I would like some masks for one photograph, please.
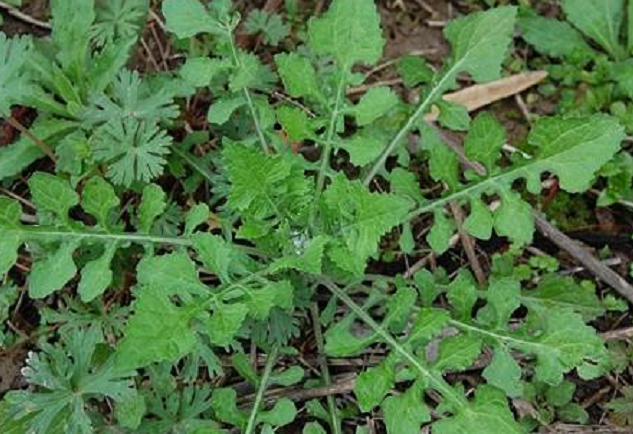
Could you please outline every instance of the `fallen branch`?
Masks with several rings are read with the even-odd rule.
[[[0,2],[0,9],[5,10],[8,14],[17,19],[23,21],[27,23],[47,30],[51,30],[51,24],[37,19],[26,14],[22,12],[17,8],[4,2]]]

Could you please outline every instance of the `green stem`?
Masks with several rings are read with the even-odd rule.
[[[452,201],[459,201],[463,199],[475,196],[479,196],[496,185],[508,185],[514,180],[520,177],[522,173],[526,171],[526,165],[515,168],[475,183],[460,190],[452,193],[447,196],[434,200],[418,208],[410,213],[405,219],[407,221],[426,213],[428,213],[446,205]]]
[[[4,229],[6,233],[14,234],[23,239],[49,241],[61,240],[65,241],[69,240],[76,241],[90,241],[109,242],[113,241],[120,242],[132,242],[140,244],[146,243],[155,244],[161,244],[181,246],[191,246],[192,242],[188,238],[182,237],[167,237],[133,233],[122,233],[77,232],[71,230],[32,226],[25,226],[27,227]]]
[[[3,233],[12,234],[23,240],[60,241],[74,242],[91,241],[104,243],[115,242],[121,243],[130,242],[140,244],[160,244],[187,247],[191,247],[194,243],[187,237],[183,236],[177,237],[157,236],[146,234],[118,232],[79,232],[67,229],[63,229],[35,226],[23,226],[21,227],[3,229]],[[242,251],[247,254],[265,258],[269,256],[252,247],[233,244],[235,248]]]
[[[320,280],[332,293],[338,297],[361,319],[368,325],[379,335],[414,368],[424,377],[428,380],[430,386],[442,394],[442,396],[456,408],[462,408],[468,405],[466,400],[452,389],[452,388],[441,376],[430,371],[419,361],[417,357],[396,340],[393,336],[378,324],[362,307],[357,304],[343,291],[330,281],[326,279]]]
[[[314,302],[311,306],[311,313],[317,346],[319,364],[324,380],[326,386],[330,386],[332,382],[326,358],[324,340],[322,332],[318,305]],[[340,421],[338,415],[338,411],[335,400],[333,395],[327,395],[327,402],[331,420],[330,421],[332,429],[334,434],[340,434],[342,433]]]
[[[363,182],[366,186],[370,184],[372,180],[376,175],[384,166],[388,158],[417,122],[422,120],[422,114],[423,116],[438,97],[440,97],[447,84],[459,70],[461,66],[461,62],[457,62],[448,70],[420,104],[413,114],[409,117],[407,121],[388,145],[374,164],[365,178]]]
[[[536,349],[533,351],[537,351],[536,348],[547,348],[546,345],[536,342],[517,338],[504,333],[487,330],[467,323],[452,319],[448,323],[461,330],[477,334],[508,344],[515,347],[524,349],[531,348]]]
[[[243,92],[249,108],[259,140],[263,150],[267,154],[271,153],[264,135],[256,109],[250,92],[248,88],[244,88]],[[240,61],[232,31],[227,31],[227,37],[229,41],[232,55],[235,66],[239,68],[243,67]]]
[[[320,161],[319,173],[317,179],[315,195],[310,215],[309,222],[310,226],[312,227],[317,214],[318,204],[324,188],[327,169],[329,164],[330,156],[339,115],[340,105],[343,98],[343,93],[346,80],[346,73],[341,73],[341,77],[338,84],[335,102],[331,115],[327,134]]]
[[[268,357],[263,375],[260,382],[255,401],[253,405],[245,432],[245,434],[253,434],[256,427],[256,420],[265,392],[267,388],[269,379],[277,357],[279,350],[276,345]]]

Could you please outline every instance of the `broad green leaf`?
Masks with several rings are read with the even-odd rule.
[[[450,247],[450,240],[455,232],[455,224],[445,216],[441,210],[438,210],[434,215],[434,223],[428,234],[426,239],[432,249],[439,254],[446,252]]]
[[[357,336],[350,331],[350,328],[354,322],[355,318],[350,315],[335,324],[326,331],[325,335],[326,341],[325,350],[328,355],[334,357],[348,357],[357,355],[370,345],[376,341],[376,334],[370,334],[361,337]]]
[[[301,142],[306,139],[315,137],[313,125],[311,120],[306,112],[296,107],[282,106],[276,110],[277,117],[283,129],[287,135],[289,140],[293,142]]]
[[[552,387],[547,389],[546,395],[547,401],[554,406],[561,407],[571,402],[573,398],[574,394],[576,390],[576,385],[570,381],[564,381],[556,387]]]
[[[594,329],[584,323],[581,316],[568,309],[560,309],[556,311],[550,311],[548,315],[543,318],[545,332],[532,340],[537,344],[533,349],[537,356],[537,364],[535,370],[535,379],[554,386],[561,382],[564,374],[587,361],[598,362],[604,355],[604,349],[603,342]],[[516,348],[525,349],[530,348],[530,344],[519,344]]]
[[[180,70],[180,74],[185,81],[195,87],[205,87],[210,85],[215,76],[227,70],[231,65],[223,59],[217,59],[205,57],[195,57],[193,58],[188,58],[186,62]]]
[[[520,367],[508,350],[504,345],[498,345],[495,349],[491,363],[484,370],[482,374],[488,383],[504,391],[506,395],[512,398],[521,396],[523,389],[521,381],[522,372]]]
[[[443,329],[448,326],[450,317],[447,311],[441,309],[429,308],[423,308],[420,311],[409,333],[409,339],[411,342],[424,341],[428,341],[442,332]]]
[[[372,162],[381,154],[385,147],[384,141],[372,134],[371,131],[362,130],[349,139],[345,140],[341,143],[341,147],[349,153],[351,163],[356,166],[363,167]]]
[[[81,279],[79,283],[78,291],[83,302],[87,303],[102,295],[111,284],[113,277],[113,273],[111,269],[111,263],[118,246],[116,242],[110,242],[104,247],[104,251],[98,259],[92,261],[85,265],[81,273]]]
[[[457,336],[443,339],[440,344],[438,358],[433,367],[439,371],[452,370],[461,371],[471,366],[476,361],[480,354],[482,349],[482,342],[480,338],[470,335],[459,335]]]
[[[470,120],[470,116],[467,108],[463,105],[444,100],[440,100],[436,104],[440,111],[438,122],[445,128],[456,131],[465,131],[469,130]]]
[[[211,212],[208,205],[204,203],[197,203],[189,210],[186,217],[184,234],[188,236],[192,235],[198,227],[208,221],[211,216]]]
[[[500,78],[501,66],[512,38],[516,14],[516,7],[500,7],[482,12],[478,12],[453,20],[446,26],[444,33],[453,50],[446,74],[442,79],[450,88],[459,72],[468,72],[476,82],[482,82],[494,80]]]
[[[115,406],[115,415],[117,420],[123,427],[135,430],[139,427],[146,412],[146,402],[144,396],[138,393],[131,394],[121,401],[117,402]]]
[[[424,58],[417,56],[408,55],[399,59],[396,65],[398,73],[402,78],[406,87],[410,88],[418,86],[420,84],[425,84],[431,81],[435,75],[433,70],[428,65]]]
[[[237,394],[235,390],[231,388],[222,388],[214,390],[212,397],[212,407],[216,415],[221,421],[241,428],[245,427],[248,421],[248,415],[237,408]]]
[[[12,199],[4,197],[0,197],[0,276],[4,276],[16,262],[18,257],[18,250],[22,243],[22,241],[19,236],[9,233],[6,229],[19,227],[22,211],[19,203]]]
[[[112,210],[120,205],[120,201],[112,186],[101,177],[94,177],[89,180],[83,188],[81,204],[83,209],[94,216],[99,224],[106,227],[108,223],[108,216]]]
[[[326,432],[321,425],[317,422],[308,422],[303,428],[302,434],[327,434]]]
[[[421,125],[420,132],[420,141],[423,149],[429,152],[429,168],[431,177],[435,180],[445,182],[449,188],[454,189],[458,188],[459,184],[459,162],[456,155],[444,142],[437,131],[428,125]]]
[[[28,280],[29,286],[29,294],[32,298],[39,299],[44,298],[50,295],[54,292],[62,289],[77,273],[77,268],[73,259],[73,254],[78,246],[77,242],[68,242],[61,245],[55,252],[49,253],[47,257],[40,261],[34,263]]]
[[[487,306],[479,311],[478,319],[498,329],[503,328],[509,322],[512,315],[520,306],[520,282],[512,277],[505,277],[501,278],[494,278],[491,282],[486,293]]]
[[[294,290],[291,283],[285,280],[280,282],[268,282],[263,288],[255,290],[254,289],[249,292],[248,299],[245,303],[248,308],[249,315],[256,319],[263,320],[269,317],[270,311],[273,307],[277,306],[283,309],[291,309],[294,296]]]
[[[308,44],[317,55],[333,56],[341,68],[348,70],[354,65],[358,63],[373,65],[381,58],[385,42],[383,38],[380,23],[380,18],[373,0],[334,0],[326,13],[321,18],[312,18],[308,24]]]
[[[194,248],[198,254],[200,259],[208,270],[216,273],[223,283],[231,282],[231,278],[229,273],[231,264],[236,262],[236,253],[232,246],[220,237],[207,233],[200,233],[192,236]]]
[[[278,385],[286,387],[289,387],[298,383],[302,381],[305,376],[305,371],[301,367],[297,366],[292,366],[279,373],[272,373],[268,383],[271,385]]]
[[[282,398],[277,401],[272,409],[268,411],[260,411],[257,416],[257,423],[265,423],[274,426],[280,427],[285,426],[293,422],[297,415],[297,410],[293,402],[287,398]]]
[[[510,190],[503,189],[499,192],[502,199],[501,206],[493,213],[494,223],[494,227],[497,233],[502,236],[507,236],[519,245],[526,245],[532,242],[534,227],[534,220],[531,206],[527,203],[516,193]]]
[[[449,418],[445,418],[435,423],[433,427],[433,434],[488,434],[493,433],[516,434],[524,434],[524,430],[515,420],[514,416],[508,407],[507,400],[504,393],[499,390],[486,385],[481,385],[475,391],[475,397],[473,401],[469,402],[468,406],[459,410],[455,416]]]
[[[250,13],[245,23],[246,31],[251,35],[260,33],[265,44],[276,46],[284,39],[287,37],[290,31],[290,27],[284,23],[280,14],[276,13],[270,13],[265,10],[254,9]]]
[[[175,34],[178,38],[183,39],[190,38],[201,33],[209,33],[219,35],[226,33],[226,31],[209,13],[203,4],[198,0],[166,0],[162,6],[162,12],[166,19],[166,23],[167,30]]]
[[[271,266],[273,271],[279,271],[287,269],[293,269],[307,273],[318,274],[322,272],[322,264],[325,247],[330,241],[328,237],[320,235],[308,242],[306,246],[301,246],[297,254],[289,256],[285,256],[279,259],[275,260]]]
[[[399,245],[403,253],[410,255],[414,253],[416,242],[413,232],[412,225],[409,223],[405,223],[402,225],[402,229],[399,241]]]
[[[238,58],[239,64],[229,79],[229,86],[231,91],[236,92],[250,88],[254,86],[258,78],[258,74],[261,69],[261,64],[259,59],[255,54],[244,52],[238,52]]]
[[[484,165],[488,173],[491,174],[501,154],[502,147],[506,142],[506,134],[503,127],[493,114],[485,112],[476,117],[472,123],[465,140],[465,152],[467,157],[472,161],[476,161]]]
[[[57,51],[56,56],[60,62],[64,71],[81,76],[86,72],[86,61],[89,56],[90,47],[91,29],[96,16],[94,1],[74,0],[54,0],[51,2],[52,30],[51,39]]]
[[[584,285],[579,285],[571,278],[563,278],[556,276],[547,276],[533,289],[524,291],[521,296],[521,303],[533,310],[553,310],[569,308],[582,315],[585,320],[590,321],[605,314],[605,308],[597,297],[595,289]]]
[[[486,204],[478,198],[475,198],[470,201],[470,212],[464,223],[464,229],[471,235],[479,239],[484,240],[490,239],[494,223],[493,215]]]
[[[198,294],[207,294],[208,288],[200,282],[195,263],[190,259],[188,254],[181,252],[173,253],[154,257],[147,256],[139,263],[137,271],[137,280],[142,285],[154,288],[158,288],[167,294],[171,295]]]
[[[305,177],[302,169],[291,160],[280,155],[272,156],[264,155],[262,151],[239,144],[232,143],[224,147],[222,154],[229,180],[231,182],[229,198],[227,206],[231,209],[258,219],[262,219],[274,216],[280,218],[279,210],[284,209],[288,212],[298,212],[311,200],[308,194],[311,188],[311,183]]]
[[[457,276],[449,285],[447,291],[447,298],[453,309],[453,315],[457,318],[465,320],[469,320],[473,314],[473,309],[478,299],[477,290],[474,280],[471,274],[465,270],[461,270]]]
[[[139,222],[138,225],[139,230],[144,233],[149,233],[155,221],[164,211],[166,207],[166,195],[160,186],[153,184],[148,184],[143,190],[142,199],[138,211]]]
[[[422,398],[422,387],[418,381],[403,394],[398,396],[390,396],[386,398],[382,405],[385,422],[388,434],[420,434],[420,425],[431,420],[431,416],[427,407]]]
[[[222,125],[226,123],[237,109],[246,104],[246,101],[241,95],[230,99],[223,98],[213,103],[209,109],[207,118],[209,122],[213,124]]]
[[[394,333],[401,333],[408,324],[412,307],[414,306],[417,299],[417,292],[412,288],[403,284],[398,287],[396,293],[392,294],[387,302],[387,313],[383,325],[388,329]]]
[[[275,61],[277,65],[279,74],[283,83],[285,89],[289,95],[295,98],[305,98],[317,102],[323,102],[324,99],[315,68],[311,63],[309,59],[296,53],[283,53],[275,56]]]
[[[333,223],[336,231],[341,234],[348,249],[361,260],[365,260],[377,252],[378,244],[382,236],[396,226],[402,223],[410,207],[410,202],[395,195],[372,193],[358,181],[350,181],[341,175],[337,175],[323,196],[324,203],[329,215],[338,216]]]
[[[68,211],[79,203],[79,197],[75,191],[70,186],[68,182],[56,176],[41,172],[37,172],[30,178],[28,182],[32,197],[32,199],[36,206],[56,214],[63,222],[69,222]]]
[[[28,432],[34,418],[38,415],[35,413],[21,417],[15,417],[12,413],[10,398],[11,391],[0,403],[0,419],[3,423],[3,434],[23,434]],[[65,434],[65,418],[57,416],[47,428],[46,434]]]
[[[620,30],[624,17],[624,0],[603,0],[599,1],[587,0],[563,0],[562,5],[563,10],[570,22],[587,36],[592,39],[600,45],[610,54],[616,58],[620,57],[623,51],[619,43]]]
[[[519,19],[519,24],[522,31],[522,37],[540,53],[554,58],[564,57],[579,56],[588,57],[592,55],[592,49],[585,41],[580,33],[566,22],[544,17],[534,14],[530,14]]]
[[[360,374],[355,383],[354,392],[358,400],[361,411],[366,412],[370,411],[375,407],[380,405],[386,395],[395,386],[395,366],[393,357],[389,357],[377,366],[370,368]]]
[[[620,149],[620,145],[625,136],[623,128],[615,119],[607,116],[596,115],[589,117],[576,117],[564,118],[560,117],[542,118],[537,121],[528,138],[531,145],[538,148],[535,164],[534,171],[551,171],[558,176],[561,187],[567,191],[573,193],[582,192],[588,189],[598,169],[611,159],[616,152]],[[535,184],[536,179],[528,178]]]
[[[194,349],[197,339],[189,324],[190,320],[188,308],[177,308],[159,288],[147,286],[137,290],[137,297],[133,305],[134,314],[129,320],[122,340],[117,348],[116,359],[118,368],[122,370],[132,369],[146,366],[152,363],[164,361],[174,363]]]
[[[11,113],[11,109],[12,105],[21,103],[24,99],[31,91],[31,86],[30,78],[24,68],[25,64],[29,57],[32,46],[31,39],[25,36],[9,38],[2,32],[0,32],[0,115],[8,117]]]
[[[390,174],[390,187],[392,192],[399,196],[408,198],[417,203],[422,203],[424,199],[421,193],[419,184],[414,173],[399,167],[393,170]]]
[[[398,104],[399,100],[395,92],[391,89],[387,87],[373,87],[363,95],[358,103],[354,108],[354,112],[359,126],[366,126],[371,124],[379,118],[385,115]]]
[[[18,175],[31,164],[41,158],[46,156],[40,147],[36,146],[30,138],[21,136],[16,142],[0,148],[0,180],[9,178]],[[30,128],[32,134],[52,147],[54,147],[59,138],[70,132],[76,127],[76,123],[71,121],[55,118],[49,118],[43,119],[37,118]]]
[[[228,346],[233,340],[236,334],[239,330],[248,312],[248,308],[243,304],[221,304],[216,307],[211,317],[207,323],[207,331],[212,343],[219,346]]]

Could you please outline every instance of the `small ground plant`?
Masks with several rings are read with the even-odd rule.
[[[542,86],[545,93],[555,92],[559,94],[558,111],[564,113],[587,114],[605,112],[617,117],[624,126],[629,136],[633,131],[633,106],[631,102],[633,91],[630,71],[633,64],[633,27],[631,18],[633,14],[633,2],[621,0],[598,2],[587,0],[565,0],[560,3],[566,21],[537,15],[530,7],[524,9],[519,20],[519,26],[524,40],[546,59],[537,59],[539,64],[545,60],[552,79],[557,85]],[[608,206],[618,201],[629,205],[633,196],[631,186],[633,179],[633,161],[629,152],[621,152],[601,170],[601,174],[607,181],[606,187],[601,190],[598,202],[599,206]]]
[[[627,134],[618,117],[593,111],[538,118],[526,138],[528,152],[506,154],[507,133],[502,123],[489,111],[470,116],[466,108],[441,98],[465,78],[479,84],[499,79],[513,42],[518,8],[500,6],[458,17],[443,29],[451,54],[434,71],[419,57],[405,57],[397,67],[406,86],[419,89],[418,103],[406,103],[394,87],[367,85],[365,71],[382,60],[385,39],[374,0],[333,0],[328,9],[301,26],[295,2],[286,2],[292,24],[278,14],[255,9],[243,21],[230,0],[163,0],[164,30],[181,60],[176,69],[150,74],[129,69],[150,5],[148,1],[52,0],[51,39],[0,35],[0,113],[21,136],[0,150],[0,230],[0,321],[10,326],[14,306],[29,302],[37,313],[38,329],[22,337],[13,326],[0,327],[0,358],[20,348],[30,348],[20,374],[25,384],[7,392],[0,403],[3,434],[112,433],[365,433],[362,414],[378,415],[380,433],[417,434],[425,426],[434,434],[525,433],[554,422],[587,423],[589,414],[573,400],[577,381],[592,381],[617,368],[613,352],[596,328],[601,318],[628,308],[621,298],[598,290],[594,283],[561,276],[554,258],[521,254],[534,239],[535,211],[527,197],[541,193],[543,176],[556,176],[561,189],[573,196],[587,191],[618,152]],[[512,248],[495,257],[485,282],[466,268],[384,272],[380,264],[429,252],[440,258],[451,250],[456,235],[482,240],[501,240]],[[332,387],[334,373],[327,358],[348,359],[373,356],[354,380],[351,404],[319,392]],[[236,41],[241,28],[275,54],[261,57]],[[602,41],[584,31],[619,62],[625,54],[618,40]],[[303,361],[299,343],[307,338],[318,348],[314,363]],[[520,24],[529,43],[529,23],[572,28],[527,15]],[[28,108],[34,119],[27,129],[16,114],[16,107]],[[448,141],[443,130],[461,133],[463,149]],[[437,125],[424,120],[434,107],[439,113]],[[409,137],[419,137],[419,150],[407,146]],[[610,405],[624,414],[625,402],[616,400]],[[365,85],[368,90],[358,97],[351,91]],[[590,44],[573,31],[582,47]]]

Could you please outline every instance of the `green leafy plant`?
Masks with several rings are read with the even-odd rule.
[[[276,53],[272,65],[238,46],[235,34],[241,20],[230,1],[166,0],[161,4],[165,28],[187,55],[176,73],[148,77],[124,68],[148,3],[59,0],[52,3],[52,45],[45,50],[29,39],[0,37],[1,114],[10,118],[14,104],[37,108],[37,120],[19,140],[0,151],[1,177],[7,183],[50,149],[56,166],[30,173],[20,196],[0,197],[0,276],[24,283],[29,298],[40,304],[43,336],[24,371],[30,390],[9,392],[0,407],[0,416],[9,420],[9,432],[57,432],[220,433],[228,431],[273,433],[303,417],[291,399],[265,400],[268,388],[298,385],[309,375],[297,366],[274,369],[282,358],[293,360],[298,353],[291,347],[309,313],[320,357],[353,357],[378,344],[386,349],[385,356],[355,379],[358,408],[342,410],[334,399],[310,402],[305,433],[343,432],[342,417],[381,409],[387,434],[417,433],[427,424],[433,434],[523,432],[527,422],[518,420],[511,408],[512,399],[530,400],[568,420],[583,421],[585,416],[573,401],[569,378],[594,379],[611,367],[609,354],[592,321],[622,307],[613,297],[599,297],[594,286],[555,276],[557,261],[540,258],[516,268],[513,255],[496,259],[488,284],[482,285],[460,266],[452,279],[420,270],[412,279],[371,272],[382,259],[424,248],[441,257],[461,223],[446,212],[449,205],[466,209],[463,232],[482,240],[508,238],[515,253],[533,241],[534,212],[526,193],[539,194],[543,174],[554,176],[569,195],[588,191],[602,167],[619,151],[626,131],[616,118],[603,114],[563,115],[537,119],[526,139],[531,153],[505,155],[506,130],[492,114],[482,113],[472,119],[465,108],[442,99],[464,74],[479,83],[499,78],[512,38],[518,9],[506,5],[454,19],[443,30],[452,53],[435,72],[421,59],[408,56],[396,64],[407,88],[419,87],[419,104],[406,104],[387,86],[372,86],[358,99],[348,91],[367,82],[362,70],[380,62],[385,42],[376,5],[372,0],[334,0],[325,13],[310,19],[295,51]],[[288,34],[279,16],[254,11],[245,22],[247,31],[276,47]],[[478,170],[461,170],[457,153],[446,144],[439,128],[465,132],[464,156]],[[192,130],[187,109],[204,100],[209,132]],[[331,385],[328,363],[320,359],[317,377],[303,385]],[[0,318],[15,301],[17,290],[2,286]],[[479,383],[470,385],[452,375],[474,368],[482,370]],[[410,152],[404,143],[411,132],[420,135],[421,152]],[[261,373],[246,350],[268,354]],[[435,106],[439,111],[439,127],[423,120]],[[242,388],[231,387],[229,369],[245,380]],[[419,223],[429,228],[424,240],[413,233]],[[285,98],[271,98],[280,82]],[[326,293],[327,306],[322,311],[319,300]]]
[[[601,2],[578,0],[567,0],[562,2],[562,11],[567,21],[537,15],[527,8],[519,21],[523,38],[539,53],[553,60],[547,67],[552,78],[562,90],[558,110],[564,113],[585,113],[608,112],[617,117],[626,128],[627,134],[632,131],[631,83],[627,72],[631,66],[633,50],[633,28],[629,25],[632,9],[631,2],[618,0]],[[631,195],[630,185],[633,178],[633,167],[630,160],[630,152],[622,152],[600,172],[608,181],[598,200],[599,206],[607,206],[619,201],[627,203]]]
[[[14,103],[38,109],[38,115],[30,134],[0,151],[0,179],[12,178],[35,161],[47,155],[55,159],[57,172],[70,175],[77,180],[85,176],[101,163],[109,166],[108,176],[118,184],[129,186],[135,181],[149,181],[160,175],[166,162],[162,155],[168,153],[172,141],[159,132],[159,124],[169,123],[179,113],[173,102],[174,90],[164,87],[157,93],[148,81],[140,79],[138,74],[125,69],[132,45],[136,42],[148,5],[145,0],[105,2],[60,0],[52,2],[53,31],[50,43],[33,45],[27,37],[7,39],[4,33],[0,38],[0,48],[4,56],[2,76],[8,81],[1,86],[9,93],[3,96],[2,115],[10,115],[9,106]]]

